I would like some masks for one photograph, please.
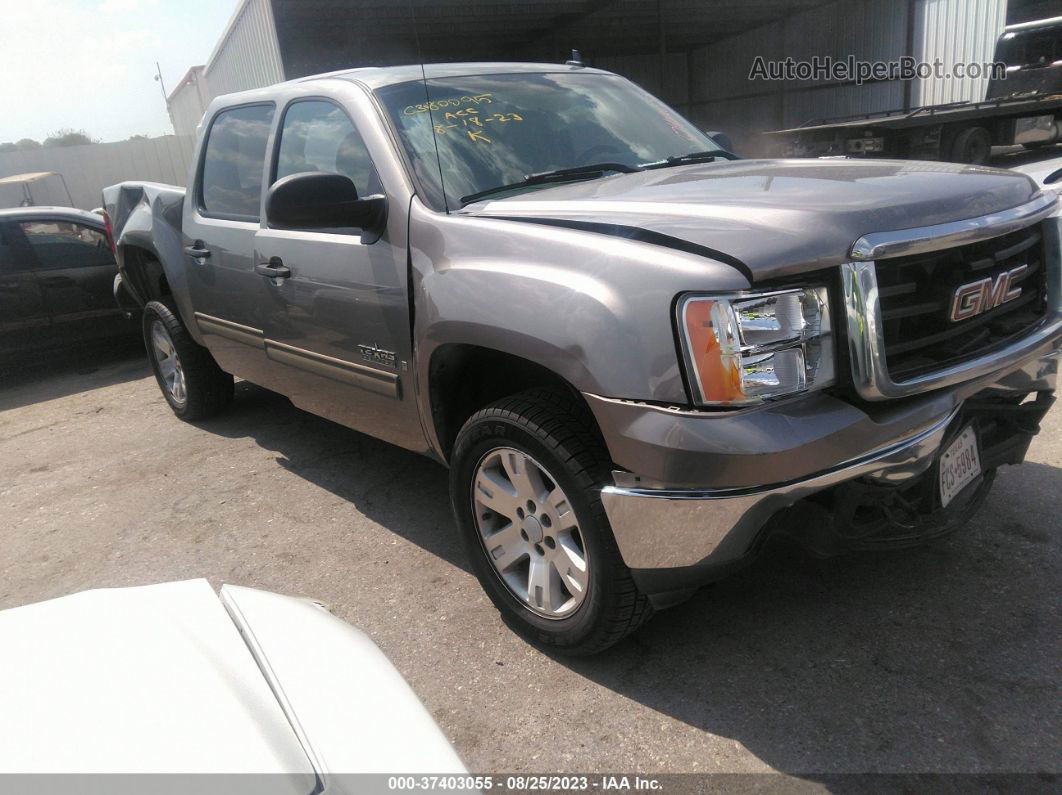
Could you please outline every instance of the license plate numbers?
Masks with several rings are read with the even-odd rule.
[[[978,442],[973,426],[967,426],[952,442],[941,456],[939,468],[940,493],[942,507],[946,507],[959,492],[982,473],[979,455]]]

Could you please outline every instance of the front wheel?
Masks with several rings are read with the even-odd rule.
[[[452,505],[475,575],[508,624],[528,639],[566,654],[587,655],[602,651],[638,628],[653,613],[647,598],[639,592],[621,558],[598,493],[610,470],[608,457],[592,428],[592,415],[575,397],[560,391],[534,390],[502,400],[474,414],[460,431],[452,454],[450,486]]]
[[[195,342],[176,313],[167,302],[156,300],[145,305],[142,318],[145,343],[154,374],[164,397],[175,414],[183,420],[196,420],[215,415],[227,408],[233,399],[234,383],[232,375],[221,370],[207,349]]]

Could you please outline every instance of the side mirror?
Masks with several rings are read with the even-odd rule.
[[[734,150],[732,141],[729,135],[720,131],[705,131],[705,134],[712,138],[720,147],[729,152],[733,152]]]
[[[386,199],[382,196],[359,197],[354,183],[347,177],[339,174],[323,172],[302,172],[283,177],[271,186],[266,197],[266,214],[270,228],[305,230],[329,230],[358,229],[366,233],[382,233],[386,219]]]

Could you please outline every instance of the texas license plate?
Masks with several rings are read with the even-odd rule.
[[[946,507],[956,495],[981,474],[981,467],[977,436],[973,426],[969,424],[951,443],[943,453],[940,460],[939,471],[940,490],[942,507]]]

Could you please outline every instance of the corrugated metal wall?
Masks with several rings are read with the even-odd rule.
[[[915,24],[915,54],[918,59],[930,63],[939,57],[947,69],[957,62],[989,62],[993,61],[995,43],[1003,31],[1006,21],[1007,0],[920,0],[917,6]],[[952,79],[932,78],[917,82],[913,87],[912,99],[915,105],[932,105],[963,101],[982,101],[985,96],[988,80],[987,76],[979,78]]]
[[[270,0],[243,0],[234,13],[226,29],[196,80],[185,83],[171,95],[168,105],[176,135],[193,135],[209,102],[219,95],[270,85],[285,80]]]
[[[205,110],[205,105],[200,98],[194,85],[186,85],[173,94],[168,101],[168,108],[175,132],[179,135],[193,134]]]
[[[206,86],[206,79],[203,73],[203,67],[193,67],[186,79],[170,96],[168,100],[168,108],[176,135],[193,135],[209,101]]]
[[[184,186],[190,169],[194,141],[192,137],[164,136],[164,137],[71,147],[49,147],[17,152],[0,153],[0,177],[30,172],[59,171],[64,177],[76,207],[90,210],[100,205],[102,188],[126,180],[152,181]],[[53,178],[32,187],[36,204],[68,205],[68,200],[59,181]],[[22,198],[21,187],[0,186],[0,207],[17,206]]]
[[[864,0],[825,6],[785,19],[782,24],[784,40],[782,52],[798,61],[811,61],[816,55],[842,59],[853,53],[860,61],[890,61],[905,53],[907,34],[906,3],[895,0]],[[853,114],[899,107],[904,104],[903,84],[895,81],[858,85],[804,81],[788,81],[782,84],[785,93],[781,123],[785,127],[796,126],[812,118]]]
[[[810,119],[893,108],[904,105],[904,89],[901,82],[885,82],[860,86],[806,81],[749,81],[749,75],[756,55],[768,60],[810,60],[815,56],[842,59],[851,54],[862,60],[892,60],[905,53],[907,34],[906,4],[897,0],[843,0],[795,15],[692,52],[689,116],[701,127],[728,131],[740,153],[754,155],[771,153],[773,141],[758,134],[763,131],[799,125]]]
[[[909,19],[907,3],[900,0],[842,0],[797,14],[715,44],[691,51],[688,101],[676,103],[701,127],[728,131],[743,154],[768,154],[773,152],[773,139],[758,135],[760,131],[796,127],[811,120],[866,113],[927,104],[983,99],[988,78],[914,80],[909,87],[899,80],[858,84],[850,83],[799,81],[750,81],[747,77],[757,54],[767,60],[810,60],[816,56],[843,59],[851,55],[862,61],[894,61],[909,52],[917,59],[930,62],[939,57],[948,70],[955,61],[991,62],[996,41],[1005,23],[1007,0],[916,0]]]
[[[669,53],[664,62],[664,82],[661,86],[661,61],[659,54],[645,55],[599,57],[593,60],[593,66],[621,74],[680,110],[688,98],[688,68],[686,53]]]
[[[204,71],[209,99],[224,94],[268,85],[285,80],[274,23],[270,0],[245,0],[238,9],[207,63]]]

